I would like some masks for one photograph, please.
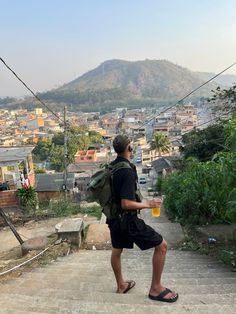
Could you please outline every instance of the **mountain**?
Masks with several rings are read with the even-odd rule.
[[[95,91],[118,89],[126,92],[129,97],[146,97],[155,98],[161,100],[182,97],[184,93],[187,93],[202,83],[202,79],[187,69],[174,64],[165,60],[149,60],[132,62],[120,60],[110,60],[103,63],[93,70],[86,73],[75,80],[63,86],[56,91],[60,92],[62,91],[81,92],[94,90]]]
[[[203,81],[199,76],[187,69],[166,60],[147,60],[134,62],[121,60],[109,60],[104,62],[99,66],[57,89],[38,95],[44,100],[55,103],[66,103],[72,106],[76,110],[110,110],[119,106],[134,107],[142,107],[159,103],[163,104],[178,100],[203,83]],[[194,97],[209,96],[212,89],[216,88],[216,84],[211,83],[194,93]]]
[[[214,79],[213,82],[214,82],[219,85],[221,85],[225,87],[230,87],[234,84],[236,84],[236,75],[230,74],[223,74]],[[205,72],[194,72],[199,78],[205,81],[209,80],[211,78],[216,75],[215,73]]]
[[[173,104],[178,100],[182,98],[215,74],[211,73],[194,72],[165,60],[147,60],[134,62],[121,60],[110,60],[104,62],[94,69],[84,74],[78,78],[56,89],[43,93],[39,93],[38,96],[49,105],[51,109],[55,111],[62,109],[65,104],[67,105],[69,110],[80,111],[97,111],[106,112],[118,107],[137,108],[147,107],[149,106],[154,107]],[[24,108],[33,109],[39,103],[32,97],[27,97],[22,100],[13,99],[13,100],[7,98],[0,100],[0,107],[7,107],[13,109],[21,107]],[[211,82],[200,89],[189,97],[188,100],[197,99],[200,97],[212,95],[210,90],[214,90],[219,84]]]

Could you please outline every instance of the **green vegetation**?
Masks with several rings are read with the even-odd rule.
[[[229,112],[233,115],[231,116],[236,116],[236,84],[233,85],[233,86],[228,89],[223,89],[219,87],[217,87],[212,98],[208,100],[213,104],[213,108],[218,112],[222,112],[227,113]]]
[[[160,157],[162,153],[167,153],[169,151],[170,147],[170,142],[167,136],[164,134],[160,132],[156,132],[153,137],[152,142],[151,140],[150,146],[151,150],[156,150],[154,151],[158,152],[158,156]]]
[[[225,222],[236,222],[236,176],[232,169],[236,169],[236,152],[230,153],[219,153],[213,161],[203,162],[199,162],[193,159],[188,161],[185,171],[173,173],[166,178],[163,184],[163,192],[165,196],[164,204],[168,214],[171,218],[185,224],[199,224]]]
[[[183,136],[183,140],[184,146],[182,150],[185,160],[185,166],[183,171],[177,171],[167,176],[163,183],[163,192],[165,196],[164,204],[169,217],[184,224],[188,224],[193,225],[211,223],[236,223],[236,174],[236,117],[223,121],[199,131],[195,130]],[[235,103],[236,99],[235,94],[235,88],[222,91],[218,88],[213,101],[225,99]]]
[[[31,210],[35,211],[38,204],[38,199],[36,190],[32,187],[30,186],[27,188],[21,188],[17,190],[17,197],[19,197],[20,203],[23,209],[28,210],[26,211],[31,211]]]
[[[33,152],[33,156],[35,161],[43,161],[48,160],[51,164],[51,168],[61,172],[64,168],[64,133],[58,133],[50,140],[42,142],[42,141],[38,142]],[[74,128],[69,129],[68,136],[68,162],[71,163],[73,162],[75,153],[80,149],[82,150],[87,149],[91,145],[95,143],[103,143],[103,139],[101,135],[94,131],[89,131],[84,128]]]
[[[185,237],[185,241],[181,244],[180,249],[186,251],[196,251],[201,254],[204,254],[212,256],[215,258],[220,260],[231,267],[233,271],[236,271],[236,245],[235,241],[230,240],[226,241],[217,241],[212,243],[208,241],[208,239],[201,237],[192,226],[184,226],[183,230]]]
[[[80,204],[69,199],[59,199],[61,200],[53,201],[45,200],[39,204],[39,208],[37,212],[38,215],[42,215],[42,214],[51,216],[60,217],[64,217],[72,215],[81,214],[85,215],[86,214],[90,216],[93,216],[99,219],[100,219],[102,214],[102,210],[100,206],[96,206],[86,207],[87,208],[80,207]]]
[[[41,168],[34,164],[34,172],[38,174],[42,173],[46,173],[46,170]]]
[[[200,161],[204,161],[211,160],[216,153],[220,151],[227,151],[228,149],[226,145],[226,135],[224,131],[225,127],[223,122],[212,125],[202,130],[194,130],[190,132],[185,134],[182,138],[183,146],[181,150],[186,160],[189,157],[195,157]]]
[[[162,177],[159,176],[157,179],[156,186],[156,190],[160,196],[161,194],[162,196],[163,185],[163,181]]]

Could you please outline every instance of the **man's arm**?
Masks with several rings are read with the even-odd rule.
[[[160,207],[162,202],[163,201],[159,198],[155,198],[157,199],[147,200],[143,202],[137,202],[132,200],[126,199],[122,199],[121,202],[121,206],[123,210],[140,210],[146,208],[151,208]]]

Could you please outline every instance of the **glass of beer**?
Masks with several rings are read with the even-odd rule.
[[[152,216],[155,217],[159,217],[160,215],[160,207],[155,207],[153,208],[152,209]]]

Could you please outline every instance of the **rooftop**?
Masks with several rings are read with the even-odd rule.
[[[0,166],[11,165],[18,163],[26,159],[29,154],[31,153],[34,148],[34,146],[20,146],[8,147],[10,146],[2,147],[4,146],[0,147]]]

